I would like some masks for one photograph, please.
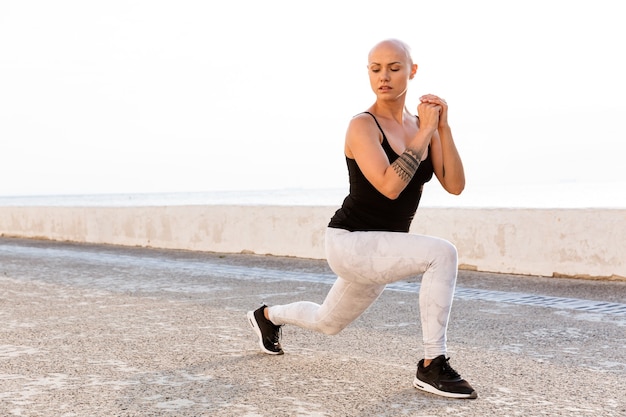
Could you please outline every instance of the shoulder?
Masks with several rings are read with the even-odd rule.
[[[365,135],[369,136],[373,134],[378,135],[378,129],[377,124],[375,118],[370,113],[364,112],[356,115],[351,119],[348,125],[348,134],[355,134],[358,136]]]
[[[352,117],[350,121],[350,125],[356,124],[354,125],[369,124],[375,124],[375,118],[371,113],[367,112],[361,112]]]
[[[373,146],[379,146],[382,141],[382,135],[377,125],[375,120],[370,114],[364,113],[360,113],[352,118],[349,123],[346,133],[345,144],[345,154],[350,158],[354,158],[355,151],[364,147],[369,148]]]

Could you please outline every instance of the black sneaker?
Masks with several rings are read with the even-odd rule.
[[[428,367],[423,366],[424,361],[423,359],[418,363],[416,376],[412,384],[418,389],[439,395],[452,398],[458,398],[473,399],[477,398],[477,393],[448,363],[449,359],[441,355],[431,361]]]
[[[269,320],[264,317],[264,310],[268,307],[264,305],[255,311],[250,311],[247,313],[248,321],[259,337],[259,344],[262,351],[268,354],[276,355],[280,355],[284,353],[281,347],[279,339],[281,326],[276,326]]]

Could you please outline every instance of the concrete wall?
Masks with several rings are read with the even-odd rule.
[[[324,255],[323,241],[325,226],[337,207],[237,206],[170,206],[166,207],[0,207],[0,234],[4,236],[49,239],[53,240],[217,252],[266,254],[323,259]],[[626,210],[602,209],[462,209],[420,208],[413,223],[412,232],[438,236],[448,239],[458,247],[460,268],[483,271],[533,275],[615,279],[626,279]]]

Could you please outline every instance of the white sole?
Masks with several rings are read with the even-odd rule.
[[[247,314],[248,321],[251,326],[257,335],[259,340],[259,346],[264,353],[272,355],[280,355],[284,352],[274,352],[269,350],[265,348],[262,338],[262,334],[257,322],[254,316],[254,311],[248,311]]]
[[[427,392],[441,396],[449,398],[466,399],[473,399],[477,398],[477,394],[475,390],[470,394],[460,394],[447,392],[439,390],[431,385],[424,382],[415,377],[413,382],[413,386],[418,389]]]

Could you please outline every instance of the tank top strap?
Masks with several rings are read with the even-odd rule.
[[[365,111],[360,114],[368,114],[373,118],[375,122],[382,134],[384,139],[386,139],[385,133],[384,132],[382,128],[376,118],[373,114],[367,111]]]
[[[382,137],[381,145],[387,156],[390,162],[392,162],[399,156],[393,149],[389,143],[384,131],[374,115],[372,113],[365,111],[360,114],[369,114],[373,118],[381,133]]]

